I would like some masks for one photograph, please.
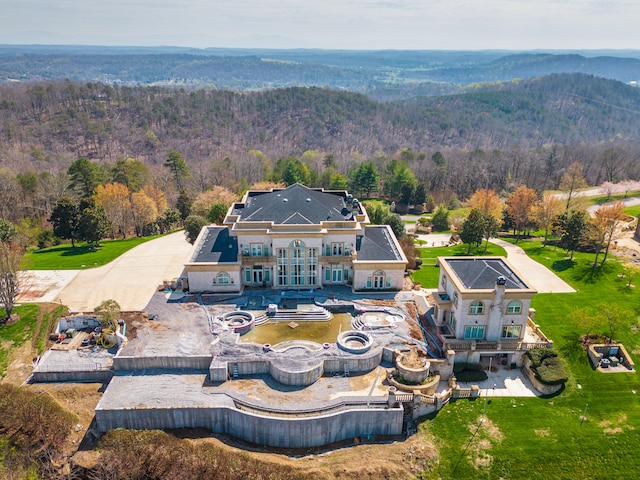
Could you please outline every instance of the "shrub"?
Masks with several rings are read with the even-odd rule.
[[[100,441],[100,461],[89,471],[83,472],[83,478],[118,480],[139,479],[162,479],[185,480],[199,478],[210,478],[230,480],[301,480],[310,477],[297,469],[282,465],[261,462],[244,453],[230,452],[210,444],[203,443],[197,444],[188,440],[176,438],[162,431],[136,431],[119,429],[107,432]]]
[[[62,454],[62,448],[71,432],[72,427],[77,420],[75,416],[61,407],[54,399],[47,395],[40,395],[27,389],[0,383],[0,477],[5,478],[38,478],[35,468],[42,474],[53,466]],[[11,470],[16,476],[6,477],[3,471],[3,465]]]
[[[567,381],[568,377],[556,350],[552,348],[540,348],[529,350],[526,354],[531,361],[531,368],[538,380],[542,383],[548,385],[554,385],[561,384]]]
[[[454,364],[453,370],[456,377],[458,381],[463,382],[476,382],[486,380],[488,377],[484,369],[480,363],[458,362]]]
[[[449,229],[449,215],[446,209],[440,206],[435,212],[431,219],[433,231],[444,231]]]
[[[559,356],[556,350],[552,348],[537,348],[529,350],[526,354],[531,361],[531,365],[533,369],[535,369],[540,366],[545,359],[549,358],[553,358]]]
[[[38,249],[42,249],[50,247],[56,244],[57,240],[54,234],[52,229],[42,229],[37,235],[37,245]]]
[[[541,365],[535,369],[536,378],[542,383],[548,385],[556,385],[564,383],[569,379],[560,358],[556,357],[551,357],[543,360]]]

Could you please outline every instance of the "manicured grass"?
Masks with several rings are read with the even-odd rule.
[[[457,245],[455,246],[447,246],[423,248],[418,248],[422,258],[423,262],[422,266],[411,275],[413,281],[420,284],[425,288],[437,288],[439,276],[439,270],[437,258],[445,256],[467,256],[467,245]],[[479,248],[472,248],[470,255],[497,256],[506,256],[506,252],[502,247],[489,243],[486,251],[483,243]]]
[[[638,205],[634,206],[625,208],[623,212],[626,214],[636,217],[639,215],[640,215],[640,205]]]
[[[439,462],[419,478],[515,478],[542,479],[554,478],[571,479],[615,477],[636,478],[640,476],[640,457],[636,453],[640,447],[640,381],[637,374],[626,373],[608,374],[593,370],[579,341],[580,330],[569,320],[569,312],[581,307],[596,312],[600,303],[616,304],[640,314],[640,289],[628,289],[624,278],[620,278],[623,269],[615,257],[608,259],[604,266],[594,272],[591,267],[594,255],[577,252],[571,261],[563,250],[553,247],[544,247],[537,241],[521,241],[517,244],[526,250],[529,256],[550,268],[578,291],[571,294],[539,294],[534,297],[535,319],[547,336],[552,339],[569,375],[565,390],[553,398],[496,398],[489,401],[487,409],[488,422],[482,425],[472,440],[484,408],[484,401],[458,401],[450,404],[421,426],[425,434],[433,438],[439,449]],[[623,342],[638,367],[640,348],[639,320],[635,320],[618,331],[616,339]],[[597,328],[597,333],[607,333],[607,327]],[[586,409],[586,421],[580,420]]]
[[[74,248],[69,244],[57,246],[46,249],[33,251],[26,254],[21,265],[21,269],[42,270],[58,270],[91,268],[107,264],[125,252],[143,243],[158,237],[159,236],[150,236],[146,237],[136,237],[123,240],[102,240],[98,249],[91,249],[87,244],[77,244]]]
[[[608,202],[612,202],[617,200],[621,200],[625,198],[632,198],[640,196],[640,191],[630,191],[626,196],[623,193],[611,195],[608,199],[606,195],[602,195],[590,197],[577,197],[583,199],[589,205],[599,205]]]

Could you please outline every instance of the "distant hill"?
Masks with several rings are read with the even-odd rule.
[[[640,81],[640,59],[634,58],[622,58],[610,56],[602,56],[591,58],[575,54],[520,54],[502,57],[486,64],[454,68],[443,68],[429,72],[428,79],[434,81],[443,81],[460,83],[464,84],[484,82],[509,81],[517,78],[526,79],[558,73],[581,73],[593,75],[609,79],[613,79],[628,83],[632,81]]]
[[[0,86],[0,145],[4,150],[36,148],[59,154],[113,160],[120,155],[160,161],[169,149],[177,149],[190,158],[243,154],[250,149],[260,149],[273,159],[315,148],[347,158],[354,151],[368,157],[378,151],[393,152],[406,146],[420,152],[449,147],[495,149],[515,147],[536,148],[546,144],[595,144],[614,141],[640,141],[640,90],[619,82],[581,74],[559,74],[531,80],[483,86],[461,94],[419,98],[396,102],[377,102],[361,94],[327,89],[299,87],[240,93],[224,91],[181,91],[156,87],[114,87],[100,83],[78,84],[63,82],[34,85],[27,89],[21,86]]]
[[[216,49],[200,49],[172,47],[13,46],[0,44],[0,83],[63,80],[101,82],[117,85],[156,85],[191,88],[250,90],[302,86],[315,86],[360,92],[380,100],[390,100],[420,96],[433,96],[457,92],[469,85],[534,78],[557,73],[583,73],[628,83],[640,80],[640,51],[585,52],[521,53],[502,51],[459,52],[453,51],[348,51],[326,50]]]

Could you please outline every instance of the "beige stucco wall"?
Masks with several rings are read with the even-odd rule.
[[[358,262],[354,262],[353,281],[353,288],[355,291],[372,289],[367,284],[367,279],[373,275],[376,271],[383,271],[388,279],[390,279],[390,285],[389,289],[396,290],[401,290],[403,286],[404,280],[405,264],[398,262]],[[386,288],[380,290],[386,290]]]
[[[501,339],[503,325],[521,325],[520,339],[524,337],[528,315],[535,290],[529,289],[507,289],[496,285],[493,289],[480,289],[476,290],[460,288],[459,280],[450,273],[448,268],[442,268],[444,260],[440,259],[441,268],[438,288],[439,292],[446,292],[451,300],[450,310],[455,316],[456,320],[455,337],[460,339],[464,338],[465,327],[478,325],[485,326],[485,341],[496,341]],[[521,312],[517,314],[507,314],[507,307],[511,301],[521,301]],[[475,301],[483,301],[484,309],[482,314],[470,314],[470,306]],[[448,316],[443,322],[448,324]],[[457,302],[454,300],[457,294]],[[507,265],[511,266],[503,259]]]
[[[202,264],[200,265],[188,265],[186,266],[189,283],[189,290],[192,292],[217,292],[224,293],[239,292],[241,289],[240,274],[240,264],[226,264],[222,265],[208,264]],[[225,272],[229,275],[231,283],[227,285],[214,284],[213,280],[219,272]]]

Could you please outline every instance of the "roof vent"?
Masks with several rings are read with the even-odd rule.
[[[311,202],[311,198],[307,197],[306,200],[306,202]]]
[[[283,202],[288,202],[288,200],[289,199],[285,198],[284,197]]]
[[[501,275],[501,276],[498,277],[496,281],[496,284],[500,286],[505,286],[507,281],[505,277]]]

